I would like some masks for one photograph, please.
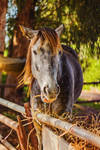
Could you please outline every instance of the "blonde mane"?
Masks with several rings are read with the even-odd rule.
[[[31,86],[35,78],[34,77],[32,74],[31,67],[31,48],[36,42],[40,37],[41,39],[40,48],[42,44],[43,46],[44,41],[47,40],[50,44],[52,48],[53,52],[53,56],[54,55],[58,54],[59,51],[62,51],[62,46],[61,48],[60,40],[56,32],[55,31],[55,30],[47,28],[42,28],[44,29],[40,29],[36,37],[33,38],[30,43],[29,46],[26,59],[26,63],[24,68],[22,72],[19,77],[19,82],[18,86],[21,86],[25,84],[25,83],[29,85],[30,89],[31,87]]]

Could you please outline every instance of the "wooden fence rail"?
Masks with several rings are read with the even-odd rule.
[[[97,82],[84,82],[84,85],[92,85],[90,84],[96,85],[100,84],[100,81],[95,81]]]
[[[2,135],[0,133],[0,140],[3,145],[8,149],[6,150],[10,149],[8,150],[17,150],[6,140],[4,140]],[[5,150],[3,148],[1,149],[0,150]]]
[[[24,58],[22,59],[18,58],[14,58],[6,57],[8,58],[0,56],[0,72],[4,71],[8,73],[17,73],[21,71],[22,71],[23,68],[25,63],[25,59]]]
[[[14,88],[18,85],[15,84],[0,84],[0,88]]]
[[[0,98],[0,104],[13,110],[17,112],[22,113],[23,113],[24,115],[25,111],[24,107],[11,102],[2,98]]]
[[[23,125],[22,124],[20,117],[21,116],[17,116],[17,118],[18,122],[13,121],[7,117],[1,114],[0,115],[0,122],[4,123],[4,124],[13,129],[16,131],[19,141],[21,149],[22,150],[27,150],[27,142],[26,133]],[[25,103],[25,108],[21,106],[11,102],[2,98],[0,98],[0,104],[4,106],[5,107],[7,107],[17,112],[21,113],[21,114],[26,116],[27,117],[32,118],[29,105],[28,103]],[[37,148],[37,139],[35,134],[36,134],[34,130],[32,134],[31,132],[31,145],[34,146],[35,150],[39,150]],[[34,127],[31,123],[31,125],[29,124],[28,127],[29,133]],[[28,119],[27,121],[29,121],[28,123],[30,123],[31,120],[32,123],[32,119]]]
[[[92,144],[100,148],[100,137],[96,135],[95,134],[88,131],[77,126],[76,124],[74,125],[70,123],[60,120],[45,114],[40,113],[39,112],[36,116],[39,121],[43,124],[47,124],[48,126],[52,126],[62,130],[67,133],[69,132],[70,133],[73,135],[77,136],[82,139],[83,139]],[[0,104],[9,108],[15,111],[17,111],[21,113],[25,113],[24,107],[18,105],[8,101],[4,99],[0,98]],[[13,125],[7,122],[9,121],[3,121],[6,120],[7,118],[5,117],[3,117],[6,118],[6,119],[4,119],[3,119],[2,115],[0,115],[0,119],[1,117],[0,121],[3,122],[7,125],[13,128],[12,126]],[[17,123],[16,126],[17,128]]]
[[[16,131],[17,131],[18,125],[18,123],[5,116],[1,114],[0,115],[0,122],[4,123],[4,124],[13,129]]]
[[[83,139],[92,144],[100,148],[100,137],[96,135],[95,134],[88,131],[79,127],[76,125],[74,125],[70,123],[63,121],[60,120],[45,114],[39,113],[37,115],[37,119],[41,122],[50,126],[52,126],[62,130],[66,132],[68,132],[74,135],[79,137],[79,138]]]

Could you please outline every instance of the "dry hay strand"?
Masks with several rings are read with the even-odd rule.
[[[64,113],[61,115],[60,116],[54,113],[52,113],[50,108],[51,106],[51,104],[45,104],[43,105],[42,105],[41,109],[37,110],[37,111],[32,118],[26,116],[25,114],[23,115],[25,118],[25,119],[21,121],[23,122],[29,120],[27,119],[31,119],[33,118],[33,124],[35,119],[37,126],[41,131],[41,124],[37,119],[36,121],[36,117],[37,113],[42,113],[47,114],[52,117],[59,119],[63,121],[66,121],[73,124],[72,127],[75,125],[77,125],[77,126],[87,130],[99,136],[100,136],[100,113],[96,114],[91,113],[86,115],[87,114],[81,113],[84,115],[80,115],[76,113],[75,113],[72,115],[71,115],[68,113]],[[59,138],[62,137],[69,143],[73,146],[74,146],[76,150],[100,150],[100,148],[98,148],[95,146],[89,143],[85,140],[83,140],[78,137],[73,135],[68,132],[65,132],[52,126],[49,126],[45,124],[48,128],[52,130],[55,134],[57,134]],[[33,150],[35,149],[31,146],[30,141],[30,135],[31,133],[34,129],[33,127],[32,131],[31,130],[29,134],[28,132],[28,139],[27,144],[28,142],[27,149],[29,150]],[[31,124],[32,122],[28,123],[25,123],[22,125],[27,126],[29,124]],[[41,96],[39,95],[37,95],[33,97],[33,99]]]
[[[29,120],[33,118],[31,117],[26,116],[26,114],[22,114],[22,116],[26,119],[22,119],[21,121],[26,130],[27,138],[27,145],[26,150],[35,150],[35,149],[32,145],[31,147],[30,138],[31,134],[34,130],[34,126],[30,131],[31,132],[28,132],[27,127],[28,125],[33,123],[33,121],[31,121],[27,123],[28,119]],[[16,148],[19,150],[20,150],[20,145],[18,144]]]
[[[28,135],[27,144],[27,150],[34,150],[34,148],[32,149],[31,145],[29,143],[31,133],[34,131],[34,127],[29,133]]]
[[[84,115],[80,115],[76,113],[75,113],[72,115],[71,115],[68,113],[64,113],[60,116],[58,116],[58,115],[51,112],[50,105],[52,104],[47,104],[43,105],[41,110],[39,110],[39,112],[50,115],[52,117],[54,117],[61,120],[66,121],[73,124],[73,126],[76,125],[79,127],[80,127],[89,131],[99,136],[100,136],[100,113],[96,114],[91,113],[86,115],[87,114],[81,113]],[[60,137],[64,136],[62,137],[69,143],[77,149],[75,150],[100,150],[100,148],[98,148],[95,146],[89,143],[85,140],[83,140],[78,137],[73,135],[68,132],[64,132],[59,129],[57,129],[57,128],[46,125],[49,128],[56,134]]]
[[[60,116],[56,116],[58,115],[56,114],[57,115],[53,114],[51,116],[61,120],[66,121],[73,124],[73,126],[76,125],[79,127],[80,127],[89,131],[99,136],[100,136],[100,113],[96,114],[89,114],[86,116],[74,115],[76,114],[72,115],[68,114],[70,113],[65,113]],[[68,132],[64,132],[60,130],[53,127],[48,127],[53,130],[55,134],[57,134],[60,138],[62,135],[64,139],[69,143],[77,149],[75,150],[100,150],[100,149],[84,140],[83,140],[78,137],[73,135]]]

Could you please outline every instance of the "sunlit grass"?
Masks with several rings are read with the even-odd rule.
[[[94,102],[96,103],[84,103],[80,105],[85,106],[87,106],[93,108],[97,110],[100,110],[100,103]]]
[[[92,59],[88,59],[88,65],[85,69],[84,73],[83,74],[84,82],[93,82],[100,81],[100,59],[94,59],[90,58]],[[90,87],[94,87],[100,89],[100,84],[96,85],[84,85],[84,88],[82,89],[88,89],[88,90],[92,88]]]
[[[85,101],[88,101],[86,99],[78,98],[78,101],[84,101],[84,103],[81,103],[78,105],[90,107],[96,109],[96,110],[100,110],[100,102],[96,102],[90,103],[92,102],[88,103],[85,103]]]
[[[7,57],[8,55],[8,50],[4,50],[4,57]]]

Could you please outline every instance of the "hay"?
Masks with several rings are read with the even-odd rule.
[[[75,111],[71,116],[69,113],[63,113],[63,114],[59,116],[56,114],[52,113],[50,108],[51,104],[45,104],[44,106],[43,104],[41,111],[39,108],[39,113],[42,113],[47,114],[52,117],[54,117],[63,121],[66,121],[73,124],[73,126],[76,125],[79,127],[80,127],[89,131],[99,136],[100,136],[100,112],[96,114],[91,113],[87,113],[86,115],[85,111],[81,110],[81,112],[77,113],[79,111]],[[69,143],[77,149],[75,150],[100,150],[100,149],[93,145],[89,143],[84,140],[83,140],[78,137],[73,135],[68,132],[65,132],[61,130],[54,127],[53,127],[46,125],[49,129],[50,129],[56,134],[60,137],[62,137]],[[30,147],[30,150],[32,150],[32,147]],[[37,96],[35,97],[37,97],[41,96],[39,95]],[[38,109],[37,112],[38,114]],[[36,120],[36,117],[35,118]]]
[[[61,120],[66,121],[73,124],[73,125],[77,125],[77,126],[87,130],[99,136],[100,136],[100,113],[96,114],[90,113],[91,114],[86,114],[83,112],[79,114],[75,113],[72,115],[71,115],[68,113],[64,113],[60,116],[59,116],[56,114],[51,113],[50,110],[50,105],[46,107],[46,106],[45,104],[43,109],[42,107],[41,113],[47,114],[51,116],[52,117],[54,117]],[[84,140],[80,139],[80,138],[73,135],[68,132],[64,132],[59,129],[52,127],[48,126],[52,131],[60,137],[63,136],[63,137],[67,142],[72,144],[72,146],[73,146],[78,150],[100,150],[100,149],[87,142]]]
[[[79,127],[86,129],[91,132],[96,134],[96,135],[100,136],[100,112],[97,116],[94,114],[90,114],[87,116],[80,116],[73,114],[75,115],[70,115],[67,113],[65,113],[60,116],[59,116],[56,114],[50,114],[50,111],[49,114],[51,116],[59,119],[65,121],[72,123],[73,125],[77,125]],[[56,134],[60,137],[62,137],[69,143],[77,149],[75,150],[100,150],[100,149],[95,146],[91,144],[86,142],[86,141],[79,138],[75,136],[74,136],[68,132],[64,132],[59,129],[49,126],[45,125],[50,129]],[[29,150],[32,150],[35,149],[30,146],[32,145],[29,145]]]
[[[87,116],[75,115],[77,114],[70,115],[69,113],[65,113],[63,114],[60,116],[59,116],[56,114],[51,114],[51,116],[61,120],[66,121],[73,124],[73,125],[77,125],[77,126],[87,130],[99,136],[100,136],[100,113],[96,114],[88,114]],[[91,144],[86,142],[86,141],[81,139],[78,137],[73,135],[68,132],[64,132],[60,130],[53,127],[49,127],[52,131],[60,137],[63,136],[64,139],[78,150],[100,150],[100,149],[96,147]]]

